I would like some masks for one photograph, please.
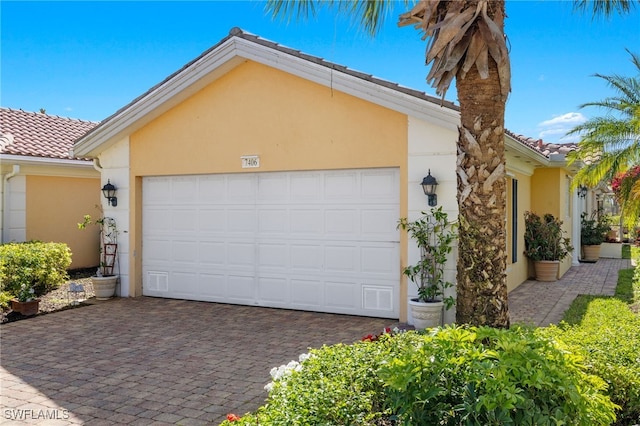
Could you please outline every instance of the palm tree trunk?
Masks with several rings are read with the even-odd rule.
[[[489,78],[482,79],[474,66],[464,78],[455,78],[461,112],[461,126],[459,130],[457,171],[458,199],[460,224],[457,271],[457,324],[485,325],[504,328],[509,326],[506,278],[506,191],[504,137],[504,117],[506,98],[502,93],[496,63],[489,58]],[[503,30],[504,24],[504,1],[490,2],[490,14]]]

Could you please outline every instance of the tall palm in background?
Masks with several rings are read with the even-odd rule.
[[[399,26],[412,25],[427,38],[426,63],[432,65],[426,79],[442,97],[455,78],[461,117],[457,147],[457,186],[459,210],[459,231],[457,273],[457,322],[498,327],[509,327],[506,278],[506,196],[504,130],[505,105],[510,88],[510,62],[504,34],[505,0],[429,0],[417,2],[412,9],[399,17]],[[317,8],[324,5],[335,8],[340,12],[360,19],[361,26],[374,36],[393,4],[410,4],[380,0],[325,1],[319,0],[269,0],[266,7],[274,16],[303,18],[315,14]],[[577,8],[592,8],[595,13],[609,14],[615,10],[629,12],[631,0],[583,0],[577,3]]]
[[[579,160],[585,163],[574,178],[574,186],[581,184],[595,187],[602,180],[615,182],[614,189],[621,205],[626,224],[631,225],[637,221],[640,214],[640,176],[636,171],[636,167],[640,167],[640,56],[628,51],[638,72],[635,77],[626,77],[618,75],[609,76],[598,74],[594,76],[604,79],[615,92],[614,96],[599,101],[582,104],[581,108],[593,106],[605,109],[606,115],[590,119],[574,128],[568,133],[580,135],[578,150],[571,153],[569,160],[572,163]]]

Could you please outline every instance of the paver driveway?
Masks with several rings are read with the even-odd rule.
[[[153,298],[143,297],[132,299],[117,299],[89,306],[2,325],[0,341],[1,347],[0,390],[1,424],[157,424],[218,424],[230,412],[241,414],[255,409],[264,402],[270,369],[295,359],[309,348],[340,342],[351,343],[366,335],[396,324],[392,320]]]

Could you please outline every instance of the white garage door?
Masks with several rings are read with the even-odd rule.
[[[143,185],[143,295],[152,296],[394,318],[399,316],[399,238],[396,226],[399,215],[399,173],[397,169],[366,169],[360,170],[258,173],[159,177],[144,177]]]

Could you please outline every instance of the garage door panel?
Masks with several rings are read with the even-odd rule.
[[[293,243],[291,246],[290,255],[291,261],[290,265],[293,272],[301,270],[310,272],[319,271],[322,269],[323,259],[323,247],[316,245],[299,244]]]
[[[199,233],[204,233],[225,234],[227,227],[227,214],[226,210],[207,208],[198,211],[198,219],[197,223]]]
[[[362,190],[361,195],[364,200],[385,204],[395,204],[395,200],[397,199],[397,187],[395,184],[394,174],[395,172],[391,170],[379,170],[377,171],[371,171],[362,173]]]
[[[255,254],[255,246],[253,242],[231,242],[227,244],[227,251],[228,255],[227,262],[230,267],[249,267],[252,271],[256,263]]]
[[[199,203],[198,194],[198,180],[196,176],[187,176],[183,177],[177,177],[171,180],[170,199],[182,205],[197,204]]]
[[[280,304],[289,304],[290,285],[287,279],[277,276],[260,276],[258,279],[258,299],[264,302],[270,302]]]
[[[357,272],[359,268],[358,259],[359,258],[358,251],[358,247],[355,247],[346,245],[342,246],[330,245],[326,245],[324,251],[324,270],[329,273],[338,272]]]
[[[226,248],[224,242],[200,242],[198,254],[198,263],[204,267],[213,266],[218,267],[226,265]]]
[[[248,303],[252,304],[255,300],[255,278],[251,275],[242,275],[230,274],[227,276],[228,288],[228,296],[231,301]]]
[[[360,252],[361,256],[361,272],[364,274],[369,274],[391,276],[397,269],[399,262],[398,256],[394,246],[390,244],[386,247],[374,246],[366,246],[362,247]]]
[[[279,234],[285,237],[288,233],[288,227],[289,221],[287,209],[260,209],[258,212],[258,228],[260,235],[269,234],[267,233]]]
[[[323,233],[323,211],[314,210],[307,208],[302,208],[298,209],[292,208],[290,211],[290,230],[292,234],[297,234],[299,238],[301,235],[319,238]]]
[[[357,290],[357,286],[354,282],[325,281],[325,305],[330,308],[333,308],[339,311],[353,311],[358,309],[359,307],[356,302]]]
[[[188,263],[196,266],[198,262],[199,255],[198,254],[198,245],[197,241],[174,241],[172,249],[172,255],[173,261],[180,263]]]
[[[396,228],[399,211],[399,177],[397,169],[254,173],[174,177],[143,177],[143,295],[167,297],[395,318],[399,317],[399,234]],[[167,188],[174,192],[167,198]]]

